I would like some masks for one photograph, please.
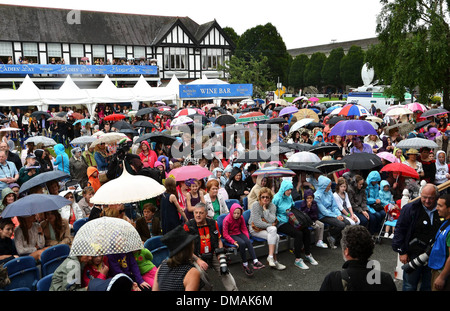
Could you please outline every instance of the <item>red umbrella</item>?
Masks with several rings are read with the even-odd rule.
[[[116,113],[109,115],[104,118],[104,120],[109,121],[118,121],[123,119],[126,118],[125,115],[119,114],[114,114]]]
[[[184,166],[174,169],[170,171],[170,175],[174,177],[176,181],[184,181],[190,179],[201,179],[209,176],[212,175],[211,171],[198,165],[187,165],[189,166]]]
[[[399,173],[400,176],[415,178],[415,179],[419,179],[419,175],[416,170],[405,164],[401,163],[391,163],[386,165],[379,171],[382,172],[392,172]]]
[[[82,114],[75,112],[71,114],[72,117],[77,120],[80,120],[85,118]]]

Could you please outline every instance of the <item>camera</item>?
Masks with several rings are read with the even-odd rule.
[[[110,181],[111,180],[112,180],[119,176],[122,171],[122,169],[121,165],[129,151],[132,145],[132,141],[128,141],[128,139],[124,138],[118,143],[118,147],[115,154],[107,158],[108,166],[106,175]]]
[[[425,252],[421,254],[409,262],[405,264],[402,266],[402,270],[407,273],[410,273],[418,268],[422,266],[425,266],[428,262],[429,257],[433,245],[429,245],[425,251]]]
[[[233,248],[229,249],[222,248],[218,248],[215,250],[215,254],[218,255],[220,267],[220,272],[222,275],[227,274],[229,273],[228,264],[227,265],[228,259],[227,255],[231,253],[236,253],[237,250]]]

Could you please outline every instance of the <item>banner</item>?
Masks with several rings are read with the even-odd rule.
[[[0,74],[26,74],[30,75],[35,74],[67,74],[104,75],[106,74],[111,75],[115,74],[128,75],[158,75],[158,66],[122,65],[52,65],[30,64],[22,64],[16,65],[4,64],[0,64]]]
[[[179,85],[179,94],[180,98],[220,98],[231,98],[236,97],[240,98],[245,97],[251,97],[253,94],[253,84],[220,84],[216,85],[202,84],[194,84],[192,85]]]

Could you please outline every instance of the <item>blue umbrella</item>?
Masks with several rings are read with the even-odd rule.
[[[81,123],[82,126],[85,126],[87,122],[88,124],[88,122],[92,124],[93,124],[96,122],[90,119],[80,119],[76,121],[72,124],[75,125],[78,123]]]
[[[24,197],[8,205],[4,210],[1,215],[2,218],[9,218],[19,216],[28,216],[35,215],[41,213],[59,209],[73,202],[63,197],[58,195],[40,194],[32,194]]]
[[[331,113],[332,111],[338,108],[341,108],[341,106],[337,105],[330,107],[326,109],[324,113],[327,114]]]
[[[52,171],[44,172],[37,175],[22,184],[19,190],[19,194],[22,194],[35,187],[41,185],[45,186],[46,183],[52,181],[59,181],[61,180],[70,178],[70,175],[62,171],[58,170],[54,170]]]
[[[341,121],[336,124],[331,130],[328,136],[330,137],[337,135],[341,136],[354,135],[358,136],[373,135],[378,135],[376,131],[372,125],[368,121],[362,120],[349,120],[345,121]]]

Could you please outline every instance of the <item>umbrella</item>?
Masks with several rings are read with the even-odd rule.
[[[80,119],[74,122],[73,125],[75,125],[79,123],[83,126],[84,126],[88,123],[94,124],[96,122],[90,119],[84,118],[85,119]]]
[[[318,102],[319,100],[320,99],[316,97],[312,97],[308,99],[309,101],[314,102]]]
[[[291,168],[291,164],[294,163],[305,165],[306,164],[311,164],[316,163],[321,161],[319,157],[314,153],[307,151],[303,151],[295,153],[289,157],[286,163],[286,167]]]
[[[403,163],[391,163],[386,165],[379,171],[382,172],[395,172],[400,174],[401,176],[415,178],[415,179],[419,179],[419,175],[416,170],[407,165]]]
[[[35,111],[31,113],[30,117],[36,118],[39,119],[43,118],[47,119],[52,117],[52,115],[44,111]]]
[[[144,120],[141,121],[138,121],[132,124],[132,126],[137,127],[156,128],[156,126],[152,123],[148,121]]]
[[[143,243],[138,232],[133,225],[124,219],[113,217],[106,217],[106,216],[91,220],[82,226],[77,232],[73,240],[69,256],[100,256],[105,255],[129,253],[143,248]]]
[[[324,124],[316,122],[313,122],[315,121],[309,123],[304,127],[310,130],[312,130],[317,127],[322,128],[326,127],[325,126]]]
[[[389,134],[389,132],[397,128],[402,135],[406,135],[414,129],[415,127],[414,125],[406,122],[401,122],[403,123],[395,123],[391,125],[385,127],[384,130],[385,133]]]
[[[91,147],[95,147],[96,145],[104,143],[107,144],[114,144],[127,137],[125,134],[121,133],[113,132],[109,132],[111,133],[105,133],[99,136],[99,138],[93,142],[92,141]]]
[[[117,121],[122,120],[126,118],[126,116],[122,114],[118,114],[112,113],[114,114],[109,115],[104,118],[104,120],[109,121]]]
[[[294,114],[294,113],[298,112],[299,109],[297,107],[293,106],[288,106],[290,107],[286,107],[281,110],[279,114],[280,118],[282,116]]]
[[[136,130],[134,129],[124,128],[120,130],[119,133],[128,134],[132,134],[134,136],[138,136],[139,134],[140,133]]]
[[[20,128],[10,127],[4,127],[0,129],[0,132],[4,132],[15,131],[21,131],[21,129]]]
[[[129,123],[122,120],[118,121],[114,123],[113,123],[111,127],[113,127],[119,130],[126,129],[132,129],[132,125]]]
[[[312,147],[309,151],[310,152],[317,154],[321,153],[325,153],[327,154],[333,151],[338,150],[339,150],[339,146],[333,143],[323,142]]]
[[[312,118],[307,118],[299,120],[298,121],[291,125],[291,127],[289,131],[291,133],[298,130],[303,127],[312,122],[317,122]]]
[[[295,117],[296,117],[297,121],[308,118],[312,119],[316,122],[319,122],[319,118],[317,114],[313,110],[305,108],[303,109],[301,109],[292,116]]]
[[[314,147],[310,144],[304,143],[294,143],[278,142],[280,143],[275,143],[270,146],[273,147],[278,146],[288,148],[292,150],[301,151],[308,151]]]
[[[192,108],[185,108],[180,110],[175,114],[174,118],[175,117],[176,118],[180,116],[186,116],[196,114],[198,113],[198,109]]]
[[[415,137],[413,138],[405,139],[400,141],[396,146],[397,148],[402,149],[408,149],[412,148],[418,150],[424,147],[427,147],[432,149],[437,148],[438,148],[438,146],[434,141],[422,138]]]
[[[380,123],[380,124],[384,122],[383,119],[380,118],[375,116],[367,116],[365,119],[365,120],[370,121],[372,121],[376,123]]]
[[[80,120],[85,118],[82,114],[75,112],[71,113],[69,116],[73,117],[75,119]]]
[[[297,174],[296,173],[289,169],[284,167],[265,167],[259,169],[255,171],[252,175],[258,176],[259,175],[263,175],[267,177],[285,177],[294,176]]]
[[[343,121],[348,120],[344,117],[340,116],[334,116],[330,118],[326,123],[329,125],[334,125],[341,121]]]
[[[92,136],[81,136],[74,139],[70,142],[70,144],[75,145],[82,145],[89,144],[97,140],[97,138]]]
[[[56,117],[52,117],[47,119],[48,121],[63,122],[67,122],[67,119],[65,117],[55,116]]]
[[[144,175],[131,175],[125,168],[119,177],[107,182],[101,186],[89,201],[95,204],[105,204],[109,205],[114,204],[122,204],[142,201],[156,197],[165,192],[165,187],[152,178]]]
[[[277,99],[276,99],[273,101],[272,102],[278,105],[285,106],[287,106],[291,104],[292,103],[290,103],[283,99],[279,98]]]
[[[288,123],[288,121],[286,119],[282,118],[273,118],[265,121],[266,124],[277,124]]]
[[[25,145],[29,143],[33,143],[36,145],[40,143],[41,143],[45,146],[53,146],[57,144],[57,142],[51,138],[44,136],[31,136],[33,137],[29,137],[26,141],[25,139]]]
[[[429,120],[426,120],[419,122],[415,124],[415,128],[413,129],[418,130],[431,123],[433,121]]]
[[[329,137],[337,135],[341,136],[354,135],[358,136],[373,135],[377,135],[377,133],[373,126],[367,121],[363,120],[348,120],[339,122],[330,130]]]
[[[319,169],[322,173],[327,174],[331,174],[331,173],[344,170],[346,168],[346,164],[344,161],[340,160],[323,160],[313,165],[314,167]]]
[[[416,102],[412,103],[410,103],[405,105],[404,107],[414,112],[416,111],[425,112],[427,110],[428,110],[426,106],[420,103]]]
[[[237,163],[242,163],[247,162],[245,163],[258,162],[269,162],[273,160],[278,161],[278,155],[276,155],[272,154],[267,151],[263,150],[251,150],[253,151],[248,151],[240,155],[234,162]],[[274,158],[272,157],[276,157],[276,159]]]
[[[397,107],[393,109],[391,109],[385,113],[385,116],[398,116],[412,114],[414,113],[410,110],[404,107]]]
[[[236,123],[236,119],[234,116],[226,114],[222,114],[224,115],[219,115],[214,122],[215,124],[223,126],[221,125],[224,125],[232,124]]]
[[[139,143],[145,140],[159,143],[163,143],[165,145],[169,145],[173,144],[176,140],[176,138],[165,133],[161,132],[161,133],[156,132],[154,133],[148,133],[143,135],[137,139],[135,143]]]
[[[379,152],[381,153],[377,153],[377,156],[381,157],[380,158],[392,163],[396,162],[396,158],[397,159],[394,154],[393,154],[389,152]]]
[[[286,163],[286,168],[288,168],[296,172],[305,172],[310,174],[315,173],[322,174],[323,172],[319,169],[315,167],[314,168],[314,164],[305,164],[294,162],[289,162],[291,163]]]
[[[331,113],[333,110],[340,108],[342,108],[342,106],[340,105],[335,105],[333,106],[332,106],[326,109],[324,113],[327,114]]]
[[[154,107],[145,107],[147,108],[142,108],[140,109],[136,112],[136,116],[140,116],[153,113],[157,113],[160,112],[158,108]]]
[[[182,115],[182,116],[177,117],[172,120],[170,125],[171,127],[176,126],[182,125],[194,122],[190,117]]]
[[[262,121],[267,120],[270,118],[261,112],[249,112],[241,115],[236,121],[238,123],[244,123]]]
[[[190,179],[197,179],[199,180],[209,176],[212,175],[212,172],[205,168],[198,165],[187,165],[189,166],[184,166],[174,169],[170,171],[170,176],[174,177],[176,181],[184,181]]]
[[[335,109],[330,112],[329,115],[338,115],[342,109],[344,107],[339,107]]]
[[[298,101],[308,100],[308,97],[304,96],[298,96],[300,97],[297,97],[291,102],[294,103]]]
[[[437,109],[433,109],[426,111],[423,114],[422,112],[421,118],[426,118],[430,117],[445,114],[450,112],[446,109],[440,108]]]
[[[63,197],[58,195],[42,194],[30,194],[6,206],[1,215],[2,218],[9,218],[19,216],[30,216],[50,211],[57,210],[73,202]]]
[[[19,190],[19,194],[24,193],[33,188],[40,185],[45,186],[45,184],[51,181],[59,181],[68,178],[70,178],[70,175],[62,171],[58,170],[53,170],[55,171],[50,171],[41,173],[28,180],[22,184]]]
[[[364,107],[356,104],[347,104],[339,111],[338,115],[347,116],[366,116],[370,115],[369,111]]]
[[[345,156],[341,159],[346,163],[346,167],[351,170],[367,170],[375,168],[382,165],[381,158],[376,155],[377,154],[366,153],[362,152],[364,153],[355,153],[348,155]]]

